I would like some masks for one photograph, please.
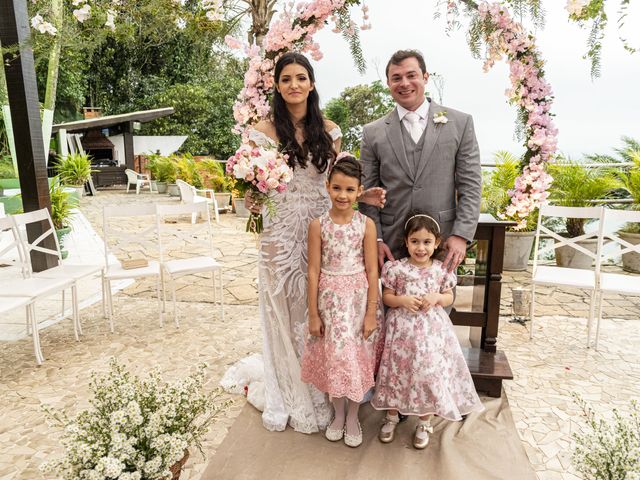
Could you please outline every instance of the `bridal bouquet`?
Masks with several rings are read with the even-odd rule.
[[[233,179],[235,189],[244,192],[249,191],[256,204],[265,204],[269,217],[273,217],[276,213],[276,209],[272,199],[273,194],[284,192],[292,178],[292,170],[287,163],[288,155],[278,152],[275,147],[253,147],[249,145],[243,145],[226,162],[226,171]],[[251,213],[247,225],[246,231],[258,234],[263,231],[263,221],[262,214]]]

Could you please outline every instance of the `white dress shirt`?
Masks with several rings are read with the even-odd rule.
[[[420,118],[419,122],[421,126],[423,131],[426,129],[428,119],[429,101],[425,100],[415,111],[419,116]],[[411,128],[409,122],[405,117],[410,111],[398,104],[397,105],[397,110],[399,119],[405,128],[410,134]]]

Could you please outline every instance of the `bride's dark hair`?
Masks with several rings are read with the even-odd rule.
[[[295,128],[284,100],[279,91],[274,87],[272,103],[272,121],[275,127],[281,150],[289,155],[289,165],[294,168],[297,166],[306,167],[309,153],[311,154],[311,162],[316,168],[318,172],[324,172],[327,168],[328,164],[334,160],[336,155],[331,137],[326,131],[323,117],[319,105],[319,96],[315,87],[314,71],[308,60],[304,55],[294,52],[288,52],[281,56],[275,65],[274,80],[277,85],[284,67],[291,64],[298,64],[305,68],[314,87],[309,93],[307,101],[307,112],[304,120],[304,135],[305,139],[303,145],[299,144],[295,137]]]

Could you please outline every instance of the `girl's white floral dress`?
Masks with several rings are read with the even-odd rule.
[[[441,305],[422,312],[413,313],[403,308],[391,308],[387,311],[385,341],[374,396],[371,402],[373,407],[380,410],[394,409],[405,415],[422,415],[435,414],[449,420],[460,420],[463,415],[483,409],[450,319]],[[395,291],[396,295],[409,295],[422,296],[428,293],[445,291],[453,288],[457,282],[455,274],[447,271],[440,261],[433,259],[431,266],[420,268],[410,263],[408,257],[384,264],[381,277],[383,285]]]
[[[335,398],[346,397],[359,403],[367,392],[375,385],[374,374],[376,359],[377,330],[366,341],[363,336],[364,318],[367,306],[368,281],[365,271],[363,243],[367,217],[355,211],[350,224],[335,224],[328,212],[320,217],[321,231],[321,270],[318,290],[318,309],[325,328],[323,338],[309,336],[302,361],[302,379]],[[380,309],[378,319],[383,319]]]

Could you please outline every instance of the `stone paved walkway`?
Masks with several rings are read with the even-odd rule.
[[[218,307],[212,304],[210,280],[205,278],[185,279],[177,291],[181,324],[179,330],[168,320],[162,329],[158,323],[155,291],[151,283],[138,282],[116,295],[116,334],[110,334],[98,304],[82,310],[85,335],[79,343],[74,341],[69,318],[44,330],[41,334],[46,363],[36,368],[29,339],[0,343],[0,480],[42,478],[36,468],[45,459],[61,453],[56,430],[46,425],[40,409],[41,402],[74,412],[87,405],[87,388],[90,371],[105,371],[110,357],[115,356],[138,374],[158,365],[168,379],[180,378],[204,360],[210,364],[209,385],[213,388],[227,367],[247,354],[260,351],[260,330],[257,308],[256,269],[257,253],[254,239],[244,232],[244,221],[228,214],[221,216],[221,224],[213,231],[217,254],[225,263],[225,321],[220,320]],[[578,479],[571,464],[572,434],[582,428],[580,412],[571,395],[578,392],[598,412],[609,415],[613,407],[628,411],[630,398],[640,398],[640,298],[607,297],[599,352],[585,348],[588,301],[584,295],[568,289],[539,289],[534,339],[530,342],[527,328],[509,321],[511,317],[511,287],[527,285],[531,272],[505,273],[501,306],[501,321],[498,346],[506,352],[515,375],[514,381],[506,382],[505,388],[521,438],[540,479]],[[125,196],[122,192],[101,191],[96,198],[83,198],[81,210],[100,233],[102,205],[134,202],[175,201],[165,196],[146,194]],[[235,403],[217,422],[204,442],[205,453],[212,456],[245,401],[235,397]],[[196,452],[189,460],[181,480],[198,480],[207,462]]]

